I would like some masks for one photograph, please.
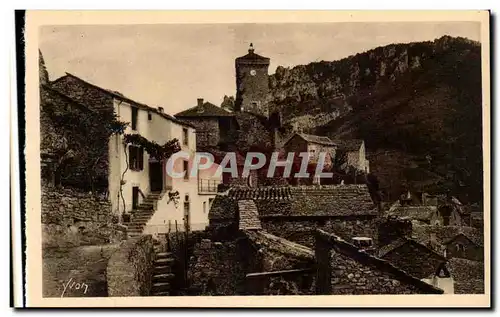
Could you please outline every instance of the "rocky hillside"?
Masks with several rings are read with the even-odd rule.
[[[396,44],[378,48],[337,61],[329,62],[324,61],[288,68],[278,67],[275,74],[270,76],[271,104],[282,112],[284,122],[290,129],[299,127],[313,133],[346,138],[361,138],[365,140],[373,173],[378,176],[389,198],[394,198],[404,188],[432,191],[450,191],[467,201],[478,201],[482,195],[481,63],[480,54],[480,44],[467,39],[445,36],[434,41],[405,44]]]

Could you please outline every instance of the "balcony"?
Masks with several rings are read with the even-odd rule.
[[[201,194],[216,194],[218,190],[218,185],[221,183],[220,180],[204,179],[198,179],[198,193]]]

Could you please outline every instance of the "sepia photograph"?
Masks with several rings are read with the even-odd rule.
[[[412,19],[398,19],[382,12],[375,14],[306,15],[302,21],[283,11],[272,21],[270,11],[259,18],[240,12],[241,22],[221,12],[219,23],[215,12],[185,14],[190,23],[158,13],[140,24],[133,11],[104,22],[105,13],[61,12],[32,25],[27,43],[27,95],[33,102],[26,102],[27,150],[27,221],[28,273],[36,270],[37,278],[29,281],[38,303],[49,300],[59,306],[88,306],[83,300],[71,304],[70,299],[122,298],[134,306],[149,306],[137,300],[146,297],[157,300],[155,306],[202,306],[205,298],[212,300],[210,306],[243,306],[229,297],[250,298],[273,306],[282,297],[286,306],[309,305],[307,298],[322,298],[324,305],[346,301],[353,307],[379,295],[402,295],[395,302],[425,294],[436,303],[452,298],[458,304],[476,298],[481,305],[489,305],[490,282],[489,161],[489,14],[485,11],[465,12],[440,19],[436,11],[415,13]],[[421,306],[432,303],[418,300],[413,305]]]

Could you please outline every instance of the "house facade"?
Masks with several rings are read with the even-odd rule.
[[[348,140],[332,140],[337,144],[338,148],[339,155],[345,155],[345,163],[346,167],[352,167],[359,171],[367,173],[371,172],[370,171],[369,160],[366,159],[366,153],[365,144],[364,140],[358,139],[350,139]]]
[[[127,98],[119,93],[107,90],[92,84],[71,74],[67,74],[52,83],[53,88],[75,99],[96,111],[113,111],[119,121],[129,122],[123,134],[117,134],[111,137],[108,144],[109,173],[108,180],[108,195],[113,211],[116,215],[134,215],[140,213],[144,206],[151,206],[150,211],[133,221],[134,230],[138,233],[163,233],[173,229],[177,221],[177,229],[203,230],[208,223],[208,210],[209,200],[215,196],[215,191],[199,193],[199,177],[188,177],[174,178],[166,173],[166,160],[155,159],[141,146],[124,142],[124,135],[138,135],[161,146],[176,138],[181,151],[189,153],[191,158],[174,160],[174,171],[190,171],[193,156],[196,151],[196,136],[194,127],[165,113],[162,108],[154,108]],[[174,194],[179,199],[172,199]]]
[[[234,140],[232,133],[236,130],[234,114],[228,111],[214,105],[209,102],[204,102],[203,98],[198,98],[196,106],[176,114],[175,117],[187,122],[196,127],[196,145],[198,149],[210,148],[219,146],[222,143],[229,143]]]

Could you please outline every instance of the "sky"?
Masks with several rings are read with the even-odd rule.
[[[476,41],[480,40],[479,22],[443,22],[437,23],[425,22],[362,23],[349,23],[240,24],[184,24],[44,26],[40,28],[40,46],[51,81],[69,72],[99,86],[119,92],[132,99],[155,107],[162,106],[167,113],[174,114],[196,105],[196,98],[202,98],[219,106],[225,94],[234,97],[236,88],[234,58],[247,54],[249,44],[253,42],[255,53],[271,58],[269,73],[274,73],[277,66],[291,67],[316,61],[333,61],[388,44],[433,40],[444,35],[465,37]]]

